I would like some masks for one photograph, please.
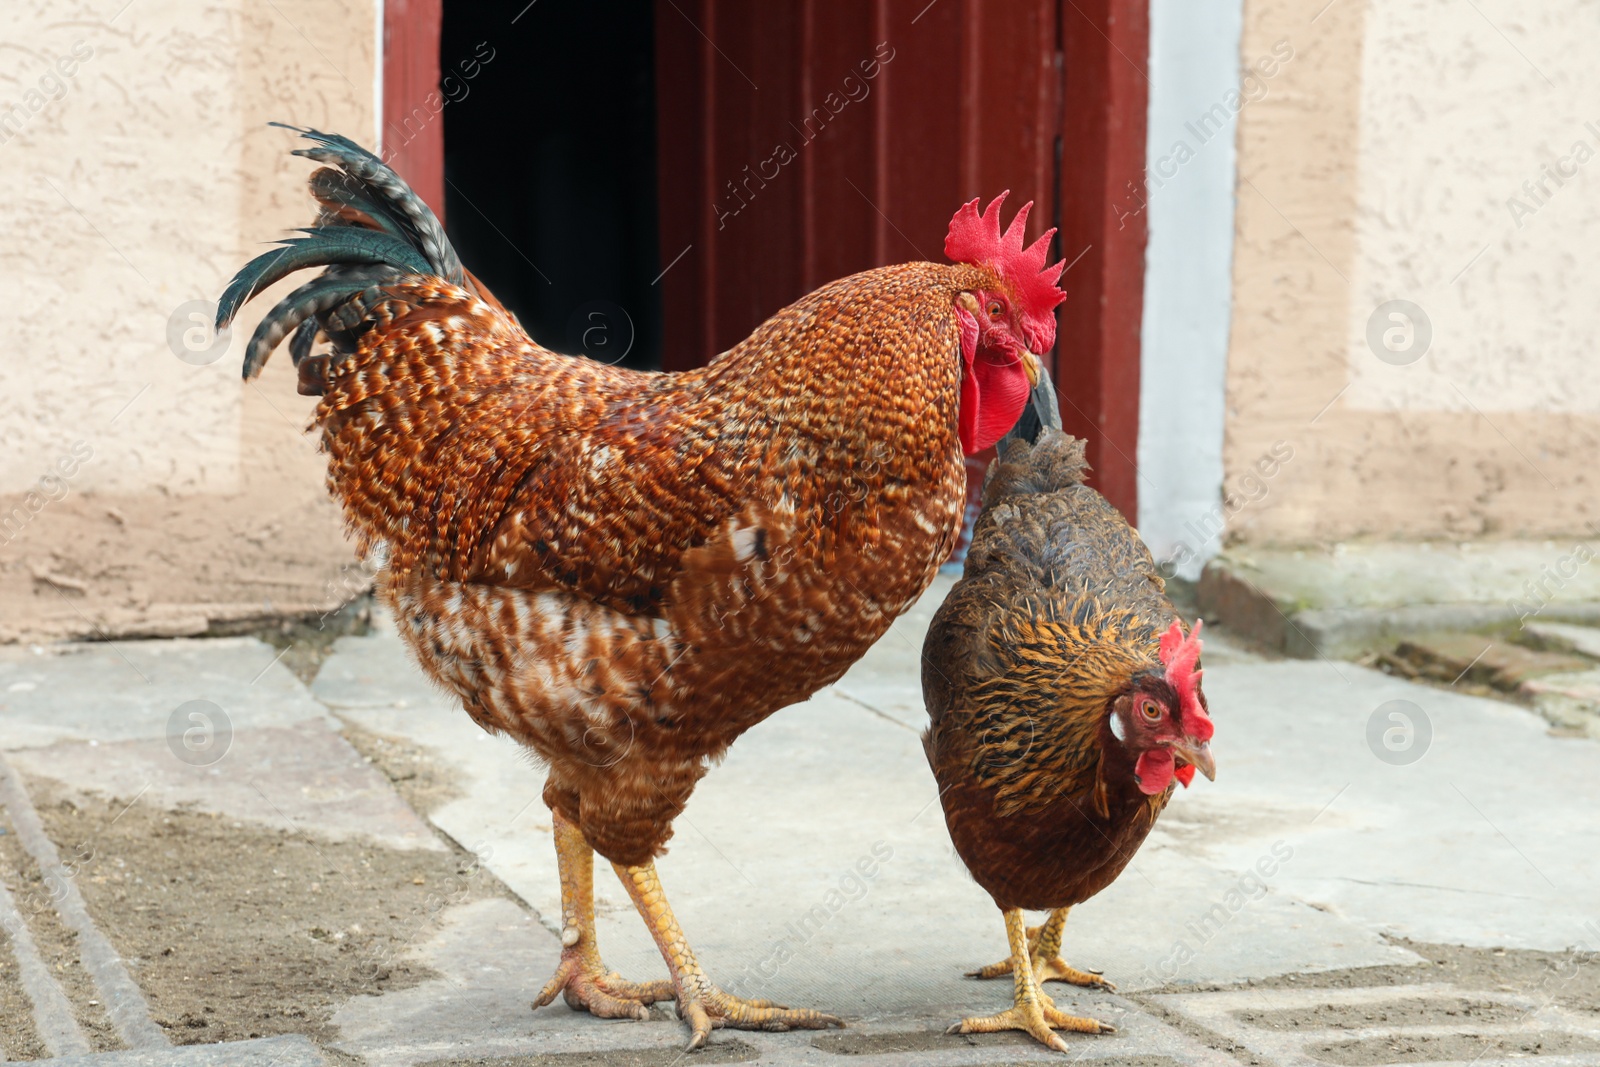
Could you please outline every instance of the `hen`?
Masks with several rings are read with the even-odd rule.
[[[1114,988],[1098,975],[1072,969],[1058,956],[1067,910],[1108,886],[1131,860],[1180,782],[1187,787],[1197,768],[1210,778],[1216,773],[1208,745],[1214,729],[1201,688],[1199,622],[1186,637],[1149,552],[1119,513],[1081,481],[1086,470],[1083,443],[1062,433],[1049,378],[1044,377],[1018,427],[1001,444],[998,464],[991,469],[964,574],[936,614],[924,645],[923,686],[931,723],[923,739],[953,843],[971,873],[1004,913],[1011,958],[973,973],[980,978],[1014,973],[1014,1005],[998,1015],[964,1019],[952,1033],[1022,1029],[1051,1048],[1068,1048],[1053,1029],[1109,1033],[1107,1025],[1061,1012],[1039,987],[1047,980]],[[1026,929],[1021,909],[1049,910],[1043,926]]]
[[[386,165],[347,139],[302,129],[312,145],[296,153],[328,165],[311,176],[319,223],[243,268],[219,301],[219,326],[264,287],[302,268],[328,268],[273,307],[250,340],[243,367],[248,379],[289,335],[302,392],[322,396],[313,418],[329,460],[328,482],[364,552],[382,547],[381,593],[425,672],[459,697],[479,726],[514,737],[549,765],[544,797],[553,814],[563,902],[563,961],[534,1006],[556,997],[599,1016],[646,1018],[646,1004],[675,998],[696,1048],[714,1026],[771,1029],[839,1025],[837,1018],[725,995],[701,970],[659,886],[654,865],[699,778],[743,731],[837,679],[924,590],[954,541],[964,495],[963,454],[985,449],[1010,428],[1027,400],[1035,356],[1053,345],[1060,265],[1045,267],[1049,234],[1025,249],[1026,206],[1002,234],[999,198],[981,215],[974,200],[955,215],[945,249],[957,265],[914,263],[872,270],[829,284],[782,310],[704,368],[675,374],[633,372],[543,350],[461,265],[434,215]],[[672,982],[626,983],[603,964],[594,938],[593,852],[611,861],[666,959]]]

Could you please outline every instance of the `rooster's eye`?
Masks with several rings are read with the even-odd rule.
[[[991,301],[988,306],[987,310],[990,317],[995,318],[1001,317],[1004,311],[1003,305],[998,301]]]
[[[1146,700],[1140,706],[1140,713],[1148,720],[1153,722],[1159,720],[1161,716],[1161,709],[1154,701]]]

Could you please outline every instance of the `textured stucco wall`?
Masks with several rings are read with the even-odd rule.
[[[323,466],[305,433],[311,401],[296,394],[286,358],[275,360],[258,384],[241,385],[238,358],[261,309],[246,313],[222,358],[199,366],[179,359],[168,343],[169,317],[187,301],[216,297],[232,270],[282,232],[311,218],[302,180],[310,165],[287,156],[292,135],[264,127],[272,119],[347,131],[369,142],[374,124],[375,5],[371,0],[228,0],[136,0],[119,14],[117,4],[15,0],[7,6],[0,98],[0,284],[11,303],[0,327],[0,547],[0,641],[91,633],[192,632],[214,620],[332,605],[349,592],[340,570],[353,558],[323,485]]]
[[[1584,533],[1597,514],[1593,465],[1600,438],[1600,387],[1593,372],[1600,283],[1600,161],[1579,169],[1528,217],[1506,202],[1583,140],[1600,154],[1600,78],[1588,58],[1600,41],[1590,4],[1575,0],[1521,6],[1508,0],[1383,0],[1247,0],[1241,53],[1247,60],[1286,38],[1296,53],[1269,95],[1240,114],[1233,324],[1228,373],[1227,485],[1238,506],[1230,506],[1229,539],[1255,543],[1309,544],[1354,539],[1460,539],[1563,536]],[[1377,352],[1367,338],[1375,310],[1398,299],[1420,308],[1433,336],[1422,351],[1422,318],[1402,307],[1378,314]]]

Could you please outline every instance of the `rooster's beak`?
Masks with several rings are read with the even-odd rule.
[[[1172,745],[1172,752],[1201,772],[1209,780],[1215,781],[1215,764],[1207,742],[1196,742],[1188,738],[1183,738]]]
[[[1041,365],[1039,358],[1030,352],[1024,351],[1022,355],[1022,363],[1031,388],[1039,385]]]

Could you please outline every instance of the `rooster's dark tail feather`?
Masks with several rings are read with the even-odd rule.
[[[218,302],[217,329],[227,326],[243,304],[269,286],[295,272],[314,267],[328,267],[323,274],[289,294],[264,317],[247,346],[243,367],[244,378],[254,378],[278,344],[292,333],[291,356],[297,366],[308,356],[318,334],[326,328],[325,316],[373,286],[408,275],[435,276],[461,286],[468,278],[437,217],[397,174],[374,155],[343,136],[272,123],[299,133],[315,144],[293,153],[330,165],[312,174],[311,191],[323,208],[317,226],[299,231],[308,236],[284,239],[279,247],[250,261],[236,275]]]

